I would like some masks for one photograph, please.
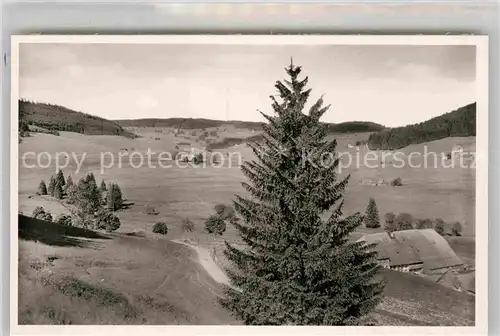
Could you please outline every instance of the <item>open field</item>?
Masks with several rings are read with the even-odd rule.
[[[46,151],[50,153],[75,151],[82,160],[82,153],[87,153],[79,175],[74,174],[78,165],[70,157],[70,165],[64,169],[65,174],[77,179],[89,172],[93,172],[98,179],[119,183],[128,202],[133,203],[130,209],[119,213],[123,230],[141,229],[161,219],[167,221],[174,235],[181,218],[189,218],[195,222],[198,231],[202,231],[202,223],[213,211],[213,206],[219,203],[230,204],[234,194],[243,192],[240,182],[245,180],[235,158],[229,168],[227,163],[221,168],[209,167],[197,167],[179,168],[175,164],[170,168],[161,168],[156,160],[151,162],[155,168],[149,168],[146,161],[140,169],[131,167],[139,164],[137,156],[131,163],[128,156],[123,156],[121,168],[118,164],[118,152],[125,147],[145,154],[148,147],[153,151],[176,151],[175,136],[171,134],[160,136],[161,140],[147,139],[153,133],[142,133],[143,138],[132,139],[116,136],[88,136],[62,131],[59,137],[46,134],[35,134],[20,144],[21,155],[28,151],[38,152]],[[375,199],[381,216],[387,212],[407,212],[417,218],[441,218],[447,222],[460,221],[464,228],[464,236],[474,237],[475,227],[474,201],[475,197],[475,170],[467,168],[433,168],[397,168],[388,164],[383,168],[372,169],[361,163],[342,170],[341,175],[352,174],[346,191],[344,213],[364,212],[370,196]],[[26,168],[21,164],[19,190],[21,212],[30,213],[36,205],[51,207],[51,201],[27,199],[33,196],[41,179],[47,180],[55,171],[54,163],[48,168]],[[428,143],[429,150],[445,151],[458,142],[465,148],[474,147],[474,138],[449,138]],[[382,179],[388,184],[394,177],[401,177],[404,185],[400,187],[377,187],[360,184],[363,179],[375,181]],[[359,139],[367,138],[365,134],[339,136],[339,151],[350,151],[355,159],[356,151],[345,145]],[[225,155],[228,151],[240,153],[245,161],[254,156],[246,145],[220,150]],[[115,165],[101,173],[100,152],[110,152],[108,156],[104,155],[104,165],[110,165],[111,152],[115,157]],[[160,213],[156,217],[144,214],[145,205],[155,207]],[[202,147],[204,145],[191,138],[190,145]],[[27,164],[36,164],[34,157],[28,156]],[[417,151],[423,150],[423,145],[415,145]],[[227,234],[231,239],[231,230]]]
[[[71,237],[66,239],[46,240],[41,232],[24,233],[20,242],[19,318],[21,323],[128,324],[239,324],[227,312],[217,305],[216,300],[221,294],[219,270],[210,269],[214,264],[206,258],[210,247],[224,240],[235,241],[239,238],[230,224],[221,238],[213,238],[204,232],[204,220],[214,212],[214,206],[219,203],[229,204],[235,193],[244,193],[240,183],[245,179],[236,161],[231,166],[213,167],[163,168],[159,166],[135,168],[137,158],[131,162],[125,155],[120,168],[117,163],[101,172],[100,152],[108,152],[116,157],[125,149],[145,154],[149,147],[154,152],[188,150],[192,147],[204,148],[208,143],[190,135],[176,136],[173,129],[134,128],[141,137],[136,139],[106,135],[100,136],[63,132],[58,136],[34,133],[20,144],[19,211],[29,216],[36,206],[42,206],[54,215],[69,212],[66,204],[51,197],[34,195],[40,179],[47,181],[55,171],[54,162],[46,168],[27,168],[21,163],[22,154],[28,152],[75,152],[80,159],[86,152],[80,173],[76,174],[77,165],[73,159],[63,171],[75,181],[92,171],[98,181],[118,182],[129,207],[118,212],[122,227],[115,233],[85,236],[81,233],[57,231],[56,237]],[[395,168],[389,164],[384,168],[372,169],[362,162],[342,170],[341,176],[352,175],[346,191],[344,213],[365,212],[369,197],[375,198],[382,219],[385,212],[407,212],[418,218],[441,218],[448,222],[462,221],[465,237],[448,237],[451,246],[466,263],[474,265],[475,224],[474,205],[475,170],[464,168]],[[388,284],[383,302],[368,319],[377,325],[472,325],[474,320],[474,297],[415,276],[385,270],[382,275]],[[429,151],[446,152],[459,143],[466,150],[474,150],[475,137],[467,138],[449,138],[405,148],[402,152],[423,151],[425,144]],[[338,150],[356,156],[357,151],[347,145],[367,139],[368,133],[338,135]],[[227,137],[248,137],[256,134],[251,130],[228,128],[209,141],[220,141]],[[359,183],[364,179],[389,181],[398,176],[403,180],[403,187],[376,187]],[[239,152],[246,161],[254,156],[246,144],[222,149],[220,153]],[[152,234],[152,226],[159,221],[165,221],[170,229],[165,239]],[[195,223],[194,232],[184,233],[180,224],[185,217]],[[359,228],[353,239],[382,229]],[[173,242],[188,238],[197,245],[196,249]],[[148,215],[145,207],[154,207],[160,214]],[[131,236],[134,231],[145,231],[145,237]],[[25,163],[36,164],[34,157],[29,157]],[[367,150],[361,147],[359,154]]]

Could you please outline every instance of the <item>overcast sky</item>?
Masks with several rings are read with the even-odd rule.
[[[275,94],[274,82],[285,77],[284,68],[293,56],[294,63],[303,66],[303,74],[309,76],[309,85],[312,89],[311,101],[323,95],[326,103],[331,104],[331,109],[322,119],[328,122],[340,122],[354,120],[373,121],[389,126],[398,126],[422,121],[476,101],[475,76],[475,46],[248,46],[226,45],[216,46],[200,45],[76,44],[21,44],[20,49],[20,97],[41,102],[59,104],[75,110],[111,119],[184,117],[259,121],[263,119],[257,111],[271,112],[269,95]]]

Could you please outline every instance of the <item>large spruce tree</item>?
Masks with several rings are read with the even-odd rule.
[[[336,152],[336,141],[326,140],[325,125],[320,122],[320,118],[328,109],[321,98],[310,107],[308,114],[302,113],[311,91],[305,88],[309,79],[298,80],[301,68],[292,64],[285,70],[290,78],[275,85],[279,93],[280,101],[271,95],[275,116],[262,115],[269,121],[264,127],[263,144],[251,144],[257,160],[243,163],[242,170],[250,182],[242,184],[251,196],[247,198],[237,195],[234,203],[235,209],[243,221],[232,221],[248,248],[238,248],[227,243],[225,253],[232,265],[226,269],[234,287],[226,287],[226,297],[220,302],[247,325],[358,325],[362,317],[371,311],[380,301],[383,285],[375,279],[379,269],[372,246],[349,240],[349,236],[362,222],[363,218],[358,214],[346,217],[342,215],[343,195],[349,176],[339,180],[337,169],[339,162]],[[331,154],[335,154],[331,160],[325,160]],[[322,219],[326,211],[328,219]]]

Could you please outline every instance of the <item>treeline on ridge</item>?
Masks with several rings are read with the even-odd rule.
[[[402,148],[412,144],[416,144],[440,139],[448,137],[463,137],[476,135],[476,103],[472,103],[456,110],[428,120],[420,123],[401,127],[387,129],[371,134],[368,140],[369,149],[391,150]]]
[[[129,132],[119,125],[106,119],[80,112],[75,111],[59,105],[35,102],[22,99],[19,102],[19,119],[20,125],[25,124],[37,126],[52,131],[66,131],[92,135],[119,135],[129,137],[135,137],[135,135]]]
[[[154,118],[149,118],[147,119],[141,119],[113,120],[118,124],[124,127],[148,127],[152,128],[159,127],[173,127],[183,129],[199,129],[212,128],[226,126],[232,126],[236,128],[240,128],[253,129],[260,132],[263,128],[264,122],[239,121],[229,120],[229,121],[205,119],[201,118],[168,118],[164,119]],[[327,133],[348,133],[377,132],[386,128],[382,125],[372,122],[356,121],[350,121],[352,122],[334,123],[324,123],[327,127]]]

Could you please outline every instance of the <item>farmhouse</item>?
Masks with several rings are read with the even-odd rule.
[[[427,274],[440,273],[447,269],[462,266],[463,262],[458,258],[445,239],[432,229],[424,229],[422,230],[407,230],[388,233],[387,232],[370,234],[361,238],[360,241],[364,241],[370,244],[375,244],[375,248],[378,253],[377,260],[383,267],[406,272],[414,272],[418,273],[422,272]]]

